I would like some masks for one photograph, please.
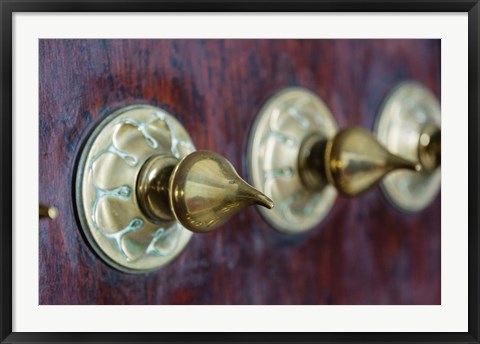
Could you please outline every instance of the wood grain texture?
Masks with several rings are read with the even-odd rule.
[[[386,94],[401,81],[413,79],[423,83],[440,99],[440,40],[40,40],[40,112],[39,201],[58,206],[60,216],[56,221],[40,220],[39,264],[40,304],[440,304],[440,196],[424,211],[414,214],[402,214],[387,203],[378,187],[354,199],[339,197],[327,219],[307,234],[291,236],[279,233],[267,225],[254,208],[249,208],[235,216],[219,230],[205,235],[194,235],[186,249],[174,262],[159,271],[142,275],[125,274],[109,267],[96,256],[83,237],[75,215],[73,188],[76,162],[86,138],[97,122],[119,107],[136,103],[152,104],[165,109],[178,118],[190,134],[197,148],[217,151],[229,159],[242,175],[246,176],[245,155],[249,129],[257,112],[268,97],[288,86],[302,86],[314,91],[326,102],[341,127],[357,125],[372,130],[376,115]]]

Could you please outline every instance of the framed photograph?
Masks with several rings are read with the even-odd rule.
[[[479,342],[478,275],[478,187],[479,1],[371,2],[199,2],[24,2],[2,1],[1,77],[2,131],[2,193],[0,342],[5,343],[30,342],[391,342]]]

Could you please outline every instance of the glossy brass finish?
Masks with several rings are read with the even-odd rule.
[[[56,207],[42,204],[40,204],[39,207],[39,217],[41,218],[45,218],[56,219],[58,216],[58,211]]]
[[[248,184],[238,176],[233,166],[227,160],[217,153],[206,151],[197,151],[184,158],[175,168],[170,179],[169,188],[170,192],[169,197],[171,209],[176,219],[186,228],[194,232],[203,233],[209,232],[225,223],[234,214],[244,207],[256,204],[271,210],[274,206],[272,200]]]
[[[143,272],[156,269],[166,264],[182,251],[187,244],[193,231],[201,233],[208,232],[220,226],[238,210],[248,205],[257,204],[272,208],[272,201],[244,182],[238,175],[228,161],[216,153],[204,151],[196,151],[188,134],[177,120],[161,109],[145,105],[137,105],[118,110],[103,121],[90,137],[84,149],[78,168],[76,184],[76,200],[79,217],[86,236],[98,254],[110,265],[127,272]]]
[[[339,131],[334,137],[328,140],[323,140],[319,137],[314,135],[307,139],[299,153],[299,170],[302,181],[306,187],[314,190],[321,191],[327,183],[333,185],[337,191],[347,196],[356,196],[368,190],[388,173],[395,170],[404,169],[417,171],[421,170],[421,165],[402,158],[389,152],[376,140],[372,134],[361,128],[348,128]]]
[[[396,87],[386,98],[378,117],[375,131],[378,140],[392,152],[408,160],[418,162],[421,166],[420,171],[415,172],[406,170],[393,172],[385,177],[381,183],[382,189],[388,200],[400,210],[408,212],[419,211],[428,206],[440,191],[441,173],[441,115],[439,102],[428,89],[416,82],[405,82]]]
[[[330,184],[334,185],[337,191],[348,196],[356,196],[368,190],[389,172],[400,169],[418,171],[420,170],[420,165],[395,155],[386,150],[374,137],[371,133],[361,128],[348,128],[337,133],[334,138],[328,141],[326,145],[324,158],[325,160],[325,173]]]
[[[384,176],[391,171],[398,169],[420,170],[420,165],[401,158],[390,153],[367,131],[361,128],[347,128],[338,132],[332,139],[324,140],[317,136],[313,135],[305,141],[299,155],[299,170],[301,178],[306,187],[315,190],[321,191],[328,183],[334,186],[338,192],[348,196],[356,196],[368,190]]]
[[[149,159],[143,166],[137,179],[137,186],[136,190],[139,204],[145,215],[153,222],[170,221],[175,219],[169,201],[169,192],[170,194],[169,184],[170,178],[175,167],[180,161],[174,157],[166,154],[160,154]]]
[[[273,202],[260,192],[249,185],[239,177],[232,165],[223,157],[216,153],[208,151],[195,151],[179,161],[171,156],[161,155],[152,158],[146,162],[139,176],[137,189],[137,193],[140,205],[152,221],[176,220],[185,228],[194,232],[201,233],[210,232],[223,224],[233,215],[244,207],[255,204],[261,205],[269,209],[273,208]]]
[[[335,123],[324,103],[310,92],[302,89],[288,89],[271,98],[259,114],[250,137],[249,159],[253,185],[267,194],[277,205],[278,212],[262,213],[268,222],[281,231],[293,233],[307,230],[316,225],[325,217],[333,204],[337,191],[348,196],[355,196],[369,189],[389,173],[396,170],[411,170],[418,171],[422,168],[420,163],[403,158],[390,152],[382,146],[372,134],[362,128],[349,128],[337,132]],[[436,145],[430,144],[424,151],[435,151]],[[294,214],[298,216],[286,218],[285,214]],[[269,178],[275,181],[268,184]]]

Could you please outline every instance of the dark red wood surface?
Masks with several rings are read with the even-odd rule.
[[[399,82],[411,79],[420,81],[440,97],[440,40],[40,40],[40,153],[40,201],[57,206],[61,215],[56,221],[40,219],[39,265],[40,304],[439,304],[441,299],[440,276],[440,196],[423,212],[403,215],[388,204],[378,187],[354,199],[339,197],[327,219],[307,234],[290,236],[278,232],[265,223],[253,207],[243,210],[215,233],[194,236],[184,252],[166,268],[145,275],[131,275],[111,269],[97,257],[84,239],[75,215],[73,198],[74,166],[88,133],[98,121],[121,106],[137,103],[152,104],[166,109],[183,123],[198,148],[216,151],[228,158],[244,177],[246,145],[250,128],[257,112],[268,97],[288,86],[303,86],[315,92],[325,101],[335,116],[340,127],[359,126],[372,130],[377,112],[386,94]]]

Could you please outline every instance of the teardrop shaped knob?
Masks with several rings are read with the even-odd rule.
[[[272,200],[245,182],[237,173],[231,164],[219,154],[208,151],[195,151],[179,161],[171,156],[159,155],[149,160],[141,170],[137,187],[137,193],[140,204],[145,213],[152,220],[162,221],[175,219],[188,229],[194,232],[201,233],[209,232],[225,223],[230,217],[243,208],[252,205],[260,205],[270,209],[274,207]]]
[[[361,128],[350,128],[339,131],[334,138],[327,143],[325,154],[326,168],[326,175],[329,182],[335,186],[337,190],[346,195],[353,196],[357,195],[369,189],[389,172],[399,169],[407,169],[416,171],[420,171],[420,165],[402,158],[387,151],[377,140],[372,134]]]
[[[178,221],[186,228],[195,232],[208,232],[224,224],[228,219],[242,208],[256,204],[270,209],[274,206],[272,200],[240,178],[231,163],[219,154],[208,151],[196,151],[183,159],[175,168],[170,178],[169,189],[170,189],[169,198],[172,211]]]
[[[333,138],[327,141],[318,139],[314,136],[307,140],[301,151],[299,165],[303,182],[309,187],[318,190],[324,187],[326,183],[333,185],[340,192],[348,196],[355,196],[369,189],[389,172],[399,169],[407,169],[417,171],[421,170],[421,165],[402,158],[393,154],[383,147],[372,134],[361,128],[348,128],[339,131]]]

